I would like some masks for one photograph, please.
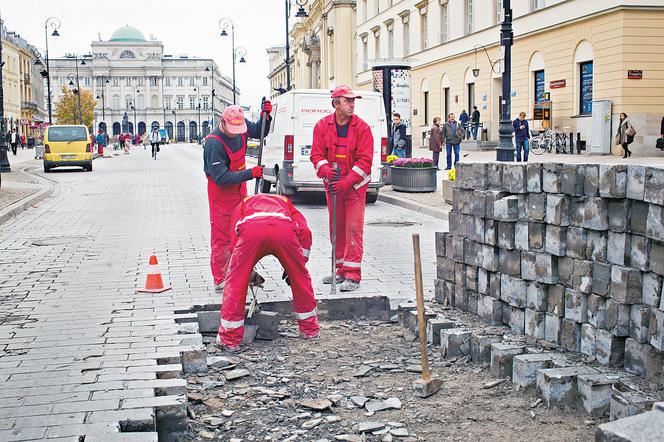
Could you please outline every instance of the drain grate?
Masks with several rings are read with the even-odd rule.
[[[421,225],[420,223],[404,221],[373,221],[375,222],[370,222],[366,224],[373,226],[388,227],[407,227],[417,225]]]

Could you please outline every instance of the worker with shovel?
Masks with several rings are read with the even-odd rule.
[[[292,289],[294,311],[300,331],[305,339],[317,339],[319,335],[316,302],[309,273],[305,265],[308,260],[312,239],[311,233],[304,217],[285,196],[272,194],[261,194],[245,197],[233,212],[232,223],[235,231],[232,240],[232,253],[225,281],[221,310],[221,321],[216,342],[224,349],[231,352],[238,351],[244,331],[245,302],[252,272],[255,264],[264,256],[273,255],[278,259],[285,270],[283,277]]]
[[[330,235],[333,240],[333,244],[336,275],[325,276],[322,282],[329,284],[339,282],[341,291],[352,291],[358,289],[361,279],[361,264],[363,252],[363,231],[366,194],[371,177],[371,168],[373,157],[374,142],[370,127],[360,118],[354,114],[355,100],[363,98],[354,93],[348,85],[339,85],[332,92],[332,105],[334,112],[320,120],[314,128],[310,159],[315,167],[317,176],[323,178],[326,192],[328,211],[330,215]]]
[[[272,108],[271,101],[264,101],[261,106],[261,119],[255,123],[245,120],[243,108],[235,105],[227,107],[222,114],[220,124],[206,138],[203,154],[204,158],[204,170],[206,174],[211,228],[211,255],[210,264],[216,290],[221,291],[231,252],[231,216],[235,208],[247,194],[246,182],[252,179],[262,177],[263,167],[259,165],[247,170],[245,161],[248,137],[261,138],[262,119],[268,119]]]

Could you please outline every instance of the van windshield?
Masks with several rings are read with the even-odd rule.
[[[48,140],[52,142],[61,141],[87,141],[88,137],[86,129],[83,127],[67,126],[69,127],[48,127]]]

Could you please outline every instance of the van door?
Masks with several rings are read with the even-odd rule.
[[[316,176],[315,169],[310,160],[311,148],[314,127],[320,119],[333,112],[330,102],[329,94],[323,93],[295,93],[293,110],[294,138],[293,180],[296,185],[318,184],[322,186],[322,181]]]

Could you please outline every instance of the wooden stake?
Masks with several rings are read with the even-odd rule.
[[[414,262],[416,293],[416,297],[418,317],[419,339],[419,344],[421,356],[422,378],[425,381],[429,381],[430,376],[428,356],[426,334],[426,328],[425,319],[423,285],[419,234],[413,234]]]

